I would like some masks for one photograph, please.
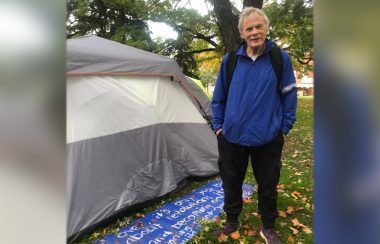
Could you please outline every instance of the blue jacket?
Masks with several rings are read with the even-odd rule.
[[[293,126],[296,119],[297,91],[297,87],[294,75],[292,64],[288,53],[282,50],[283,68],[281,86],[282,88],[281,95],[278,89],[278,85],[276,75],[271,62],[269,52],[275,44],[267,39],[265,48],[262,54],[254,61],[246,55],[245,45],[242,44],[236,52],[238,58],[229,89],[228,100],[226,96],[227,76],[227,59],[228,53],[224,56],[221,65],[217,78],[212,100],[212,111],[213,127],[215,131],[222,127],[222,133],[226,140],[233,143],[245,146],[256,146],[263,145],[271,141],[277,136],[280,131],[287,134]]]

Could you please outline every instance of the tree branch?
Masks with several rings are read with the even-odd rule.
[[[199,39],[201,39],[211,44],[212,46],[217,47],[218,45],[217,43],[212,40],[212,38],[216,37],[218,35],[206,36],[204,34],[197,32],[192,32],[194,31],[190,28],[184,26],[176,25],[175,26],[176,28],[180,30],[184,30],[188,31],[193,34],[193,37]]]
[[[216,35],[208,36],[208,37],[200,33],[196,33],[192,36],[195,38],[204,40],[212,45],[212,46],[217,47],[218,45],[217,43],[212,40],[212,38],[216,37]]]
[[[208,48],[206,49],[195,50],[191,51],[185,52],[182,53],[189,54],[199,53],[213,51],[217,50],[214,48]]]
[[[302,64],[305,65],[309,65],[309,62],[313,60],[312,58],[307,58],[303,59],[307,61],[304,61],[299,58],[297,58],[297,61]]]

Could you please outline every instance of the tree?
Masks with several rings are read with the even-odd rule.
[[[258,8],[263,8],[270,20],[271,24],[270,31],[268,37],[274,40],[280,46],[289,52],[290,55],[302,65],[309,65],[311,60],[313,60],[313,52],[312,3],[310,0],[285,0],[279,3],[275,1],[267,4],[263,7],[263,0],[244,0],[243,7],[251,6]],[[214,0],[214,9],[224,46],[226,52],[236,49],[241,41],[240,35],[237,27],[238,21],[238,15],[232,6],[230,0]]]
[[[238,14],[240,13],[235,10],[232,6],[231,2],[228,0],[214,0],[214,10],[225,49],[225,52],[229,52],[229,51],[237,49],[241,41],[240,34],[238,28]],[[258,8],[262,8],[263,0],[244,0],[243,4],[243,8],[250,6]]]
[[[68,0],[67,9],[67,21],[66,25],[67,31],[67,38],[91,34],[95,34],[101,37],[119,42],[150,51],[157,49],[156,45],[150,38],[148,26],[146,22],[146,6],[144,1],[124,0],[125,1],[111,0]]]
[[[202,16],[194,9],[188,7],[190,1],[180,0],[68,0],[67,23],[67,37],[95,34],[99,36],[149,51],[172,57],[177,61],[185,74],[196,78],[200,78],[201,73],[208,71],[202,67],[202,63],[215,59],[220,61],[222,55],[226,52],[237,48],[241,40],[237,25],[240,11],[228,0],[205,0],[208,11],[207,15]],[[280,4],[276,1],[266,2],[263,6],[263,0],[243,0],[243,6],[263,7],[272,23],[269,35],[277,44],[288,51],[294,60],[298,60],[298,66],[307,64],[313,58],[312,15],[312,4],[310,0],[283,0]],[[172,27],[178,34],[177,39],[159,39],[151,40],[147,21],[162,22]]]

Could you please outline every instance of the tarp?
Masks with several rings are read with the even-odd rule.
[[[202,219],[214,220],[216,217],[220,216],[223,210],[224,200],[224,193],[222,187],[222,181],[219,179],[210,182],[181,198],[172,202],[166,204],[145,216],[132,222],[128,226],[122,227],[115,235],[108,235],[95,242],[95,244],[104,244],[125,243],[129,244],[136,243],[174,243],[178,244],[185,243],[193,238],[201,229],[199,221]],[[249,197],[253,192],[253,185],[243,184],[243,198]]]
[[[97,37],[92,36],[67,40],[67,67],[68,71],[67,86],[67,103],[68,213],[67,229],[68,239],[72,240],[108,219],[138,204],[165,195],[178,187],[179,183],[190,176],[210,176],[218,173],[217,158],[218,158],[216,138],[194,102],[188,85],[184,85],[185,79],[175,61],[163,56],[150,53]]]

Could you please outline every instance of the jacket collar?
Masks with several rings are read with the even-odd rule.
[[[242,42],[237,50],[236,55],[239,55],[248,57],[248,55],[246,53],[246,41]],[[261,55],[268,53],[273,47],[275,45],[273,41],[272,41],[267,38],[266,37],[265,44],[265,48]]]

